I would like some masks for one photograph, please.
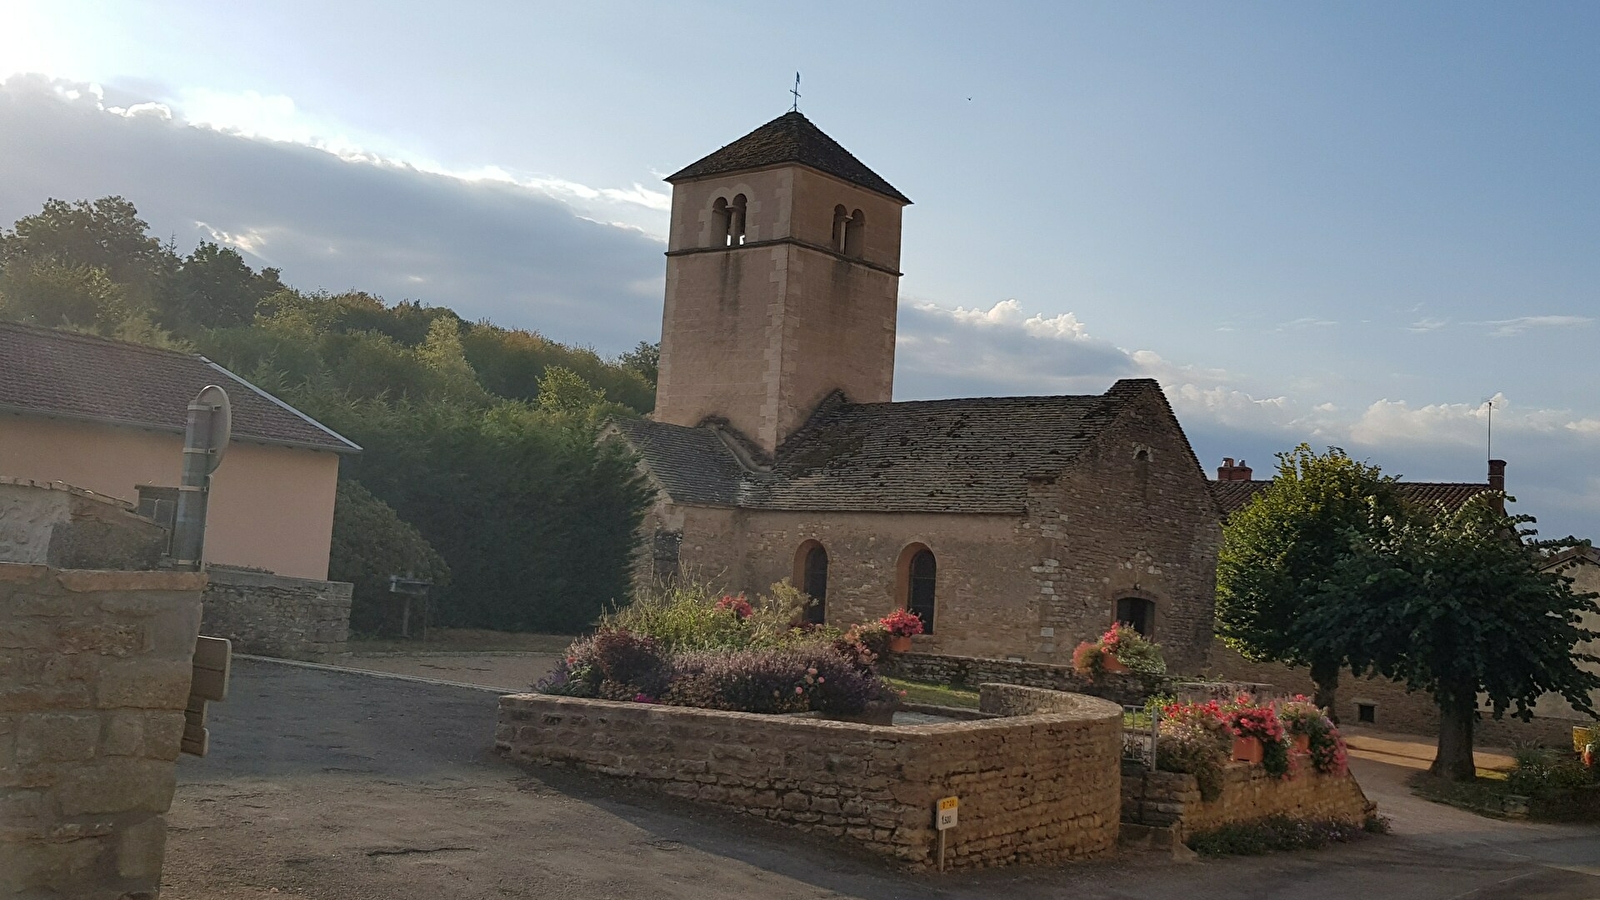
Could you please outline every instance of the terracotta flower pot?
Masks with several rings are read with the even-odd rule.
[[[1309,754],[1310,750],[1310,736],[1305,734],[1298,734],[1294,736],[1294,743],[1293,748],[1294,752],[1302,754]]]
[[[1252,737],[1236,739],[1233,746],[1232,759],[1253,764],[1259,764],[1263,761],[1264,749],[1260,739]]]
[[[1104,672],[1111,674],[1125,673],[1130,670],[1114,656],[1108,653],[1102,655],[1102,664]]]
[[[905,635],[895,635],[890,637],[888,644],[888,648],[891,652],[900,653],[909,652],[912,648],[912,637]]]

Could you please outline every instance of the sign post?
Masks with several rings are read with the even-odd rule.
[[[935,806],[935,823],[938,837],[937,850],[937,863],[939,872],[943,872],[945,868],[946,833],[957,825],[960,801],[956,795],[937,800]]]

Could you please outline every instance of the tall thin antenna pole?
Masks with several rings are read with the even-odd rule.
[[[797,70],[794,87],[790,92],[794,98],[790,111],[798,111],[798,103],[801,96],[799,90],[801,78],[799,70]]]
[[[1487,407],[1487,459],[1493,459],[1492,444],[1492,414],[1494,407],[1494,400],[1491,398],[1486,401]]]

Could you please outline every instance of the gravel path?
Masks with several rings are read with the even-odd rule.
[[[1600,831],[1493,822],[1429,804],[1418,814],[1393,806],[1400,835],[1320,852],[1181,865],[1146,856],[1050,869],[1018,869],[941,877],[904,874],[770,827],[636,795],[625,785],[545,772],[528,774],[500,762],[489,751],[496,696],[493,692],[240,659],[228,702],[211,707],[212,756],[180,761],[178,794],[172,812],[163,898],[185,900],[299,896],[345,900],[404,897],[684,900],[925,900],[1181,897],[1185,900],[1311,896],[1324,900],[1525,900],[1593,900],[1600,897]],[[1358,773],[1372,796],[1389,810],[1398,780],[1360,760]]]

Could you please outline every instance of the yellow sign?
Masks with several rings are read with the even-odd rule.
[[[936,806],[936,829],[942,831],[955,827],[958,822],[959,798],[952,796],[937,800]]]

